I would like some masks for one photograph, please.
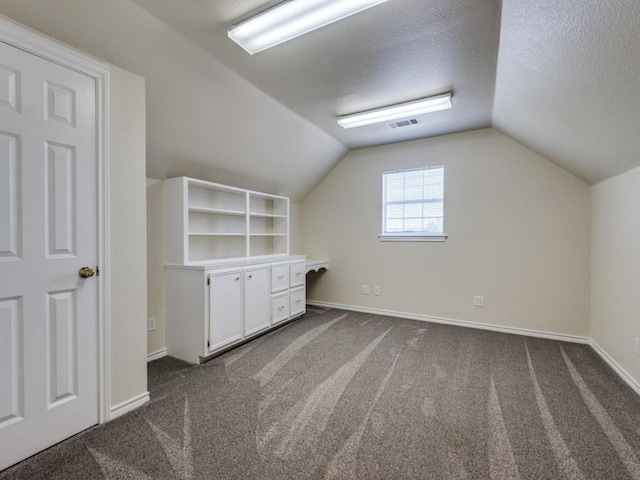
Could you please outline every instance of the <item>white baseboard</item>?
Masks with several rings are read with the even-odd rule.
[[[308,300],[306,304],[320,307],[331,308],[390,316],[463,327],[501,332],[526,336],[550,339],[583,344],[592,344],[591,338],[586,337],[527,329],[489,324],[460,320],[436,317],[410,313],[356,306],[317,301]]]
[[[147,355],[147,362],[150,362],[164,357],[167,356],[167,350],[168,349],[165,348],[149,353]]]
[[[110,412],[110,416],[109,420],[113,420],[140,407],[145,404],[150,400],[149,392],[145,392],[141,394],[115,406],[111,407]]]
[[[599,355],[638,395],[640,395],[640,384],[623,368],[601,347],[591,338],[590,343],[591,346]]]

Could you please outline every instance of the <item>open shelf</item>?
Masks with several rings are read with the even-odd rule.
[[[251,212],[249,217],[264,218],[287,218],[287,216],[285,215],[277,214],[257,213]]]
[[[227,210],[215,208],[198,207],[190,206],[188,210],[189,212],[210,214],[225,215],[232,216],[238,216],[245,217],[246,214],[245,211],[235,210]]]
[[[195,233],[191,232],[187,235],[192,236],[213,236],[211,237],[220,236],[233,236],[244,237],[247,235],[243,233]]]
[[[252,236],[250,237],[249,248],[251,257],[283,254],[287,254],[288,243],[286,236],[260,235]]]
[[[188,222],[189,234],[227,234],[246,235],[246,220],[245,216],[239,216],[215,213],[204,213],[190,210],[188,214]]]
[[[289,255],[289,198],[262,193],[185,177],[178,177],[165,181],[165,193],[167,241],[167,262],[174,264],[202,263],[211,260],[232,259],[266,256]]]
[[[202,235],[191,236],[190,234],[188,243],[189,253],[188,262],[200,262],[214,259],[233,258],[246,257],[246,243],[244,235],[219,235],[215,236],[209,235]]]
[[[286,218],[289,214],[288,210],[289,204],[288,199],[284,197],[278,197],[252,192],[249,197],[249,211],[251,216],[276,217],[281,217]]]
[[[224,186],[213,186],[216,184],[206,185],[201,182],[189,182],[187,194],[189,208],[208,208],[226,211],[245,213],[246,209],[246,193],[235,189]]]
[[[250,219],[250,229],[249,233],[252,235],[259,234],[278,234],[287,235],[288,221],[287,217],[259,216],[252,216]]]

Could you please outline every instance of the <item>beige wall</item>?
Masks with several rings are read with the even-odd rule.
[[[305,254],[304,250],[303,241],[302,207],[300,203],[290,202],[290,254]]]
[[[635,380],[636,384],[640,384],[640,357],[634,354],[633,345],[634,337],[640,337],[640,167],[626,173],[604,181],[592,187],[592,223],[591,308],[591,337],[603,349]]]
[[[310,281],[309,296],[312,300],[565,334],[587,336],[589,326],[590,186],[495,130],[483,130],[351,151],[303,202],[303,233],[305,253],[313,258],[329,258],[330,270]],[[449,239],[445,242],[381,243],[378,238],[381,228],[381,174],[386,171],[427,165],[445,165],[445,229]],[[381,287],[381,296],[361,295],[361,284]],[[485,296],[486,307],[472,307],[473,295]]]
[[[148,291],[147,303],[148,317],[156,317],[156,330],[147,333],[147,353],[154,353],[166,348],[165,294],[164,296],[165,282],[164,268],[165,260],[165,223],[164,200],[164,185],[162,181],[147,178],[147,253],[148,275],[147,281]]]
[[[111,333],[111,405],[116,405],[131,399],[147,391],[146,353],[147,279],[146,234],[145,165],[146,146],[145,131],[145,84],[144,79],[113,66],[111,72],[110,131],[111,135],[110,152],[110,223],[111,227],[110,244],[110,311]]]

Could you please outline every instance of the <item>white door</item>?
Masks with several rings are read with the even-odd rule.
[[[210,275],[210,285],[209,289],[210,301],[209,344],[209,350],[214,350],[242,338],[243,332],[243,296],[242,279],[243,271]]]
[[[97,253],[96,95],[95,80],[0,42],[0,470],[1,470],[98,422],[97,303],[97,282],[95,278],[79,278],[79,271],[84,265],[96,269]]]
[[[267,328],[270,324],[270,296],[269,281],[270,277],[269,266],[268,266],[245,271],[244,293],[245,317],[244,332],[246,336]]]

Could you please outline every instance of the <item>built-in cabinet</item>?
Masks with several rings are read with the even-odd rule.
[[[232,346],[304,314],[306,307],[305,280],[305,256],[289,256],[289,198],[255,192],[185,177],[165,180],[165,198],[167,247],[166,252],[167,350],[169,355],[193,363],[198,363]]]

